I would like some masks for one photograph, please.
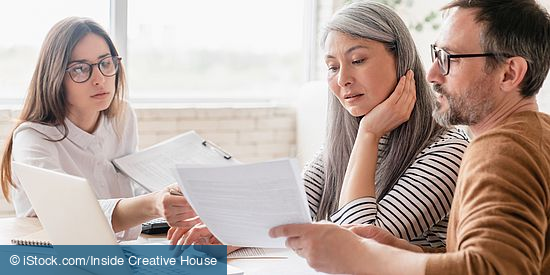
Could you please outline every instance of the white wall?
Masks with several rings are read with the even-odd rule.
[[[183,132],[194,130],[203,137],[215,143],[239,160],[245,162],[251,162],[296,155],[296,125],[295,110],[290,106],[283,107],[267,106],[265,107],[230,107],[208,108],[178,108],[138,109],[137,112],[139,128],[140,148],[144,148]]]
[[[295,103],[296,113],[297,156],[303,166],[310,160],[323,144],[326,130],[326,117],[328,93],[328,87],[326,81],[314,81],[305,84],[300,91]]]

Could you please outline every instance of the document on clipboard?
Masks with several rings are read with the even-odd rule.
[[[204,139],[194,131],[190,131],[164,141],[138,152],[116,159],[112,161],[117,169],[128,176],[146,189],[151,192],[160,190],[168,185],[177,182],[172,171],[176,164],[195,165],[234,165],[240,163],[215,144]]]

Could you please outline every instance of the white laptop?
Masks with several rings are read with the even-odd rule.
[[[17,162],[12,162],[13,168],[34,209],[49,237],[53,245],[116,245],[117,241],[111,227],[108,223],[93,191],[85,179],[78,177]],[[229,265],[227,274],[244,274],[243,271]]]
[[[117,244],[113,231],[99,205],[94,192],[85,179],[12,161],[13,168],[36,213],[54,245],[110,245]]]

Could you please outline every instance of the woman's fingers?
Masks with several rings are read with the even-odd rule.
[[[416,89],[414,77],[414,73],[410,70],[406,73],[406,79],[401,96],[397,102],[395,108],[394,112],[398,115],[398,122],[402,123],[408,120],[410,117],[415,104],[416,98]]]
[[[189,229],[190,228],[176,228],[170,236],[169,238],[170,240],[170,245],[176,245],[178,241],[182,238]]]
[[[403,102],[403,100],[405,100],[408,95],[409,92],[410,82],[411,77],[410,76],[411,71],[409,69],[406,74],[402,91],[398,94],[399,96],[395,103],[398,104]]]
[[[184,239],[184,240],[180,241],[180,244],[190,245],[194,244],[198,244],[203,245],[208,244],[210,239],[213,235],[209,230],[203,223],[192,228]]]
[[[194,217],[186,219],[181,219],[173,224],[172,226],[182,228],[187,228],[187,229],[191,228],[197,224],[198,224],[201,222],[200,217],[196,216],[194,216]]]
[[[172,227],[170,227],[167,233],[167,238],[169,241],[176,230],[178,228]]]
[[[414,81],[414,74],[412,70],[408,70],[405,76],[404,76],[400,79],[400,83],[401,81],[403,82],[399,90],[396,87],[396,98],[394,102],[394,104],[398,104],[403,102],[404,101],[408,101],[411,91],[411,89],[415,90],[415,88],[413,84],[412,85],[412,81]],[[401,82],[400,84],[399,82],[398,87],[400,86]]]
[[[390,100],[392,104],[397,104],[403,93],[404,92],[407,80],[406,74],[405,76],[400,77],[399,81],[396,87],[393,92],[390,96]]]

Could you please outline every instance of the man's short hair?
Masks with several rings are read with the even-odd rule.
[[[493,58],[488,58],[487,65],[489,69],[494,68],[508,57],[513,56],[520,56],[526,59],[529,67],[520,86],[521,94],[526,98],[537,94],[546,78],[550,65],[550,17],[547,11],[534,0],[455,0],[441,9],[446,10],[453,8],[476,9],[476,22],[482,24],[482,31],[480,42],[484,52],[503,53]]]

